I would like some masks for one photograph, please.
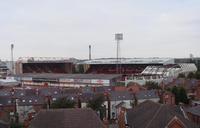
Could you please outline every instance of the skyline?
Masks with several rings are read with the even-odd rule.
[[[150,1],[146,0],[142,0],[139,2],[135,0],[127,0],[123,1],[117,0],[103,0],[99,1],[95,0],[87,0],[83,1],[79,0],[74,1],[62,0],[57,1],[49,0],[38,1],[34,0],[25,1],[27,0],[16,1],[8,0],[6,1],[0,1],[0,52],[0,59],[6,60],[4,59],[10,60],[10,44],[15,44],[14,55],[15,60],[21,57],[33,56],[40,57],[50,56],[84,59],[88,58],[88,46],[92,45],[92,58],[97,58],[116,57],[116,42],[114,36],[115,33],[124,33],[124,39],[121,43],[121,57],[133,58],[137,57],[189,57],[190,52],[196,57],[200,57],[200,43],[200,18],[198,12],[200,12],[200,1],[196,0],[186,1],[188,0],[171,0],[167,1],[155,0]]]

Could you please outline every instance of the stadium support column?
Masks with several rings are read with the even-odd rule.
[[[116,63],[116,72],[117,74],[121,73],[121,63],[120,50],[120,40],[123,40],[123,34],[121,33],[117,33],[115,34],[115,38],[117,45],[117,50]]]

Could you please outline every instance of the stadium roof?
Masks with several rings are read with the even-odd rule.
[[[119,63],[124,64],[174,64],[174,59],[172,58],[121,58],[121,62]],[[101,59],[85,60],[78,63],[79,64],[117,64],[117,59],[115,58],[99,58]]]
[[[47,63],[52,62],[56,63],[65,62],[75,62],[78,60],[74,58],[57,57],[21,57],[16,61],[24,63]]]
[[[123,76],[122,75],[116,74],[61,74],[45,73],[41,74],[29,73],[24,73],[26,74],[22,74],[14,75],[14,77],[25,77],[38,78],[57,79],[61,78],[76,79],[104,79],[109,80],[119,77]]]

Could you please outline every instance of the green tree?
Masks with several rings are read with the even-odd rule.
[[[88,107],[96,111],[100,110],[104,102],[104,97],[105,96],[102,95],[98,96],[94,98],[93,99],[88,101],[87,107]]]
[[[100,116],[100,119],[104,119],[102,118],[105,117],[106,109],[104,105],[103,107],[103,104],[105,100],[104,96],[102,95],[100,95],[96,97],[91,100],[88,101],[87,107],[92,109],[97,112],[99,112]]]
[[[175,96],[175,102],[177,105],[181,102],[182,103],[188,104],[189,102],[186,91],[183,87],[178,87],[174,86],[171,90],[171,91]]]
[[[179,102],[178,89],[175,85],[171,90],[171,91],[175,96],[175,103],[178,104]]]
[[[17,123],[11,123],[11,124],[10,128],[23,128],[23,124]]]
[[[181,74],[178,75],[178,78],[185,78],[185,75],[181,73]]]
[[[190,72],[187,76],[188,79],[192,79],[195,78],[195,74],[192,72]]]
[[[145,83],[145,87],[149,90],[156,89],[161,89],[161,88],[158,84],[157,82],[152,81],[148,81]]]
[[[74,108],[76,104],[76,102],[75,101],[64,98],[61,98],[57,100],[52,103],[50,107],[51,108],[55,109],[56,108]]]
[[[200,79],[200,71],[197,71],[195,74],[195,78],[198,79]]]
[[[179,101],[180,99],[179,103],[180,102],[187,104],[189,103],[186,91],[183,87],[180,87],[179,90]]]

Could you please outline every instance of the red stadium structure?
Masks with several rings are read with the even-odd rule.
[[[73,66],[73,60],[68,59],[64,58],[52,58],[42,57],[36,58],[30,57],[32,58],[20,58],[16,63],[16,74],[31,73],[72,73]]]
[[[87,60],[85,61],[79,62],[80,65],[86,65],[85,72],[85,73],[98,74],[117,74],[130,75],[134,75],[142,73],[143,70],[148,66],[160,66],[174,64],[174,59],[168,58],[121,58],[120,61],[120,65],[118,61],[118,64],[116,58],[104,58],[102,59]],[[118,70],[120,71],[117,71],[117,64],[119,65]]]
[[[92,64],[86,72],[86,73],[99,74],[116,74],[117,72],[116,65],[114,64],[106,64],[100,65],[96,64]],[[142,72],[148,65],[144,64],[139,64],[135,65],[131,64],[121,64],[118,68],[119,71],[117,71],[121,74],[138,74]]]

